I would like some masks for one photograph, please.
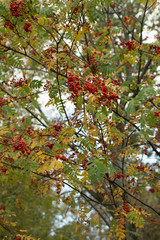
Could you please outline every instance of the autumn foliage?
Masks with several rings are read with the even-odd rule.
[[[77,227],[96,229],[99,239],[114,239],[118,240],[127,239],[148,239],[145,230],[150,223],[155,227],[159,223],[160,209],[160,172],[159,168],[160,148],[160,93],[159,70],[158,66],[160,55],[159,35],[160,29],[158,22],[159,1],[145,0],[128,1],[124,0],[111,1],[81,0],[51,0],[46,1],[32,0],[17,1],[1,0],[0,6],[1,19],[0,24],[0,118],[1,122],[0,137],[0,182],[12,185],[16,181],[18,185],[32,188],[36,198],[46,195],[54,188],[57,194],[57,199],[62,201],[74,212],[78,204],[77,217]],[[23,189],[19,195],[18,187],[16,198],[11,195],[11,201],[7,201],[7,186],[0,199],[0,228],[6,232],[6,239],[37,239],[16,226],[14,204],[23,209],[23,204],[19,203]],[[154,29],[154,36],[150,39],[151,34]],[[70,191],[65,193],[66,186]],[[87,239],[91,239],[88,233]]]

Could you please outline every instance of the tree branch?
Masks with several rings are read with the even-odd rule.
[[[112,184],[117,186],[123,190],[123,191],[131,197],[138,201],[139,202],[153,211],[158,215],[160,216],[160,212],[159,212],[152,207],[141,200],[127,191],[124,187],[120,186],[117,182],[112,182],[114,181],[109,180]]]
[[[46,124],[41,121],[42,120],[38,118],[29,108],[25,107],[24,108],[22,104],[19,104],[27,111],[40,123],[41,123],[42,126],[46,128],[48,127]],[[0,86],[0,89],[4,92],[9,96],[13,98],[14,99],[16,98],[13,96],[7,91]],[[17,102],[19,101],[17,100],[16,100]]]

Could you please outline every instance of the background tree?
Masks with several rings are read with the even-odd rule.
[[[159,193],[160,189],[159,176],[159,126],[160,104],[158,69],[160,49],[159,42],[159,17],[157,13],[159,9],[159,1],[148,0],[120,1],[113,2],[109,0],[101,1],[94,0],[70,1],[29,1],[25,1],[1,1],[0,9],[1,15],[0,31],[1,78],[1,97],[0,101],[1,113],[1,161],[2,181],[6,180],[12,176],[14,171],[24,172],[31,179],[41,178],[39,191],[44,195],[52,187],[56,187],[57,195],[61,198],[61,189],[65,186],[70,187],[73,191],[62,198],[70,206],[76,204],[77,193],[79,200],[79,216],[82,223],[92,224],[91,213],[94,209],[95,227],[99,221],[103,221],[102,231],[105,239],[141,239],[142,229],[147,224],[157,222],[160,214],[159,209]],[[149,33],[154,29],[155,37],[152,43],[147,43],[145,33],[148,29]],[[153,195],[156,205],[142,197]],[[40,102],[51,109],[47,115]],[[15,229],[12,234],[15,239],[20,239]],[[55,115],[54,107],[58,110],[59,116]],[[67,104],[71,106],[69,112]],[[154,164],[152,158],[157,160]],[[8,220],[4,220],[6,225]]]
[[[55,197],[50,189],[47,195],[42,196],[40,192],[36,190],[39,188],[39,182],[35,179],[27,179],[27,174],[23,173],[19,171],[12,171],[12,177],[11,175],[6,179],[1,180],[1,194],[0,201],[1,211],[0,234],[0,239],[5,239],[7,227],[10,232],[9,233],[14,232],[15,227],[18,231],[18,233],[23,235],[27,234],[37,238],[46,239],[52,239],[53,237],[52,232],[54,228],[54,223],[56,220],[56,215],[60,208],[58,205],[55,209],[52,204],[53,204]],[[9,234],[8,239],[13,239],[12,234]]]

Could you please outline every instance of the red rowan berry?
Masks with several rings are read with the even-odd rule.
[[[154,115],[159,117],[160,113],[160,111],[154,111]]]
[[[31,27],[31,23],[25,22],[25,23],[24,27],[23,27],[26,32],[31,32],[31,30],[29,28]]]
[[[155,190],[154,188],[150,188],[149,190],[152,194],[153,192],[154,194]]]
[[[50,148],[52,151],[52,149],[54,145],[54,143],[47,143],[45,146]]]
[[[0,205],[0,210],[5,210],[6,208],[5,204],[4,206],[3,204],[1,207]]]
[[[17,2],[16,0],[15,2],[11,2],[10,4],[10,8],[9,8],[11,12],[11,15],[17,18],[18,17],[23,16],[23,15],[25,12],[25,7],[23,7],[27,4],[21,1]]]

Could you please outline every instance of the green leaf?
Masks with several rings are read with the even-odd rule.
[[[105,119],[106,119],[107,115],[107,112],[103,107],[102,111],[97,112],[95,116],[95,118],[101,121]]]
[[[126,136],[115,127],[112,127],[113,132],[116,133],[119,138],[124,138]]]
[[[29,86],[25,84],[22,88],[23,88],[24,92],[28,94],[30,93],[30,88],[28,87]]]
[[[30,84],[30,87],[33,88],[40,88],[42,85],[42,81],[38,80],[32,80]]]
[[[5,7],[0,6],[0,12],[1,12],[5,11]]]
[[[140,120],[141,126],[142,129],[146,124],[146,122],[144,118],[142,116]]]
[[[91,181],[96,183],[100,181],[104,178],[106,173],[109,173],[112,177],[116,171],[115,170],[113,166],[108,160],[105,165],[104,161],[103,163],[104,159],[99,159],[99,155],[94,155],[96,156],[92,158],[94,159],[90,161],[87,164],[87,169],[91,179]]]
[[[52,86],[49,90],[49,97],[51,98],[55,98],[56,94],[57,96],[58,90],[58,86]]]
[[[105,64],[100,67],[100,72],[105,75],[110,75],[114,72],[115,72],[117,67],[113,65],[107,64]]]
[[[127,116],[128,115],[137,113],[136,112],[135,104],[133,100],[131,100],[128,105],[126,109]]]
[[[150,140],[150,139],[146,131],[142,129],[141,131],[140,129],[140,135],[146,139],[146,140]]]
[[[7,116],[11,115],[12,111],[12,108],[7,105],[5,106],[3,106],[2,109],[3,113]]]
[[[38,168],[39,166],[40,165],[36,162],[32,161],[30,163],[31,168],[34,170]]]
[[[154,133],[153,130],[147,128],[146,130],[146,134],[152,136],[153,136]]]

